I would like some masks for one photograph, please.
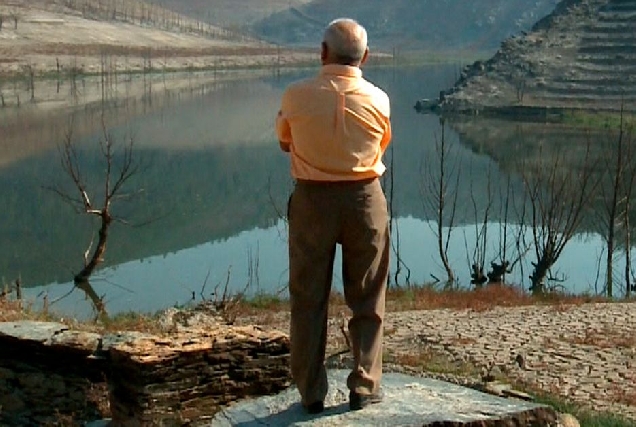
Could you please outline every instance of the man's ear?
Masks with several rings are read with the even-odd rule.
[[[362,65],[367,61],[369,53],[369,48],[367,47],[360,63],[360,65]]]
[[[324,64],[327,60],[329,54],[328,49],[327,43],[323,41],[321,45],[321,62]]]

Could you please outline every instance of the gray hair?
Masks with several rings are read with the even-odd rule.
[[[323,41],[327,46],[332,54],[339,63],[351,65],[360,63],[363,58],[367,48],[367,30],[355,20],[347,18],[340,18],[331,22],[327,27],[324,34]]]

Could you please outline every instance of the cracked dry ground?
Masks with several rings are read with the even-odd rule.
[[[440,371],[462,370],[462,366],[472,366],[480,370],[487,369],[529,390],[538,390],[559,395],[593,410],[619,414],[636,420],[636,303],[613,303],[607,304],[563,305],[538,305],[515,307],[498,307],[482,311],[449,309],[390,312],[385,316],[385,355],[387,371],[403,370],[400,363],[418,367],[435,359]],[[341,330],[342,318],[335,317],[329,320],[328,354],[333,354],[347,347]],[[270,318],[270,325],[288,332],[288,314],[279,313],[274,319]],[[432,375],[464,384],[477,382],[473,372],[470,378],[460,375]],[[420,373],[418,369],[405,369],[410,373]],[[336,366],[347,365],[342,360]]]
[[[491,368],[509,379],[543,391],[560,395],[594,410],[620,414],[636,420],[636,303],[615,304],[590,304],[575,306],[528,306],[512,308],[496,308],[485,311],[463,310],[438,310],[389,313],[386,317],[386,345],[388,352],[401,357],[408,355],[417,357],[417,353],[434,352],[447,357],[452,363],[473,365],[480,368]]]

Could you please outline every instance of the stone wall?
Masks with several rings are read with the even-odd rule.
[[[63,324],[44,322],[23,321],[0,323],[0,425],[79,425],[83,422],[110,417],[115,425],[181,425],[211,418],[222,406],[245,397],[275,393],[289,386],[290,378],[288,369],[289,343],[287,336],[278,332],[269,332],[253,327],[217,326],[211,329],[195,329],[156,336],[131,332],[103,335],[91,332],[73,331]]]
[[[113,369],[109,378],[111,411],[114,422],[132,421],[136,425],[147,425],[157,423],[164,425],[196,425],[210,418],[225,405],[243,398],[277,393],[290,385],[289,362],[289,345],[287,337],[281,333],[266,332],[254,327],[229,327],[210,331],[202,331],[164,338],[147,337],[112,348],[110,352],[110,359]]]

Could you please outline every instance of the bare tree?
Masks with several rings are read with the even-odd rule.
[[[16,10],[12,10],[10,14],[10,16],[14,23],[14,30],[17,30],[18,28],[18,21],[20,17],[20,15],[18,11]]]
[[[28,64],[23,66],[23,70],[27,78],[27,83],[30,94],[30,99],[32,102],[35,101],[35,71],[34,67],[30,64]]]
[[[577,157],[570,154],[570,163],[564,164],[564,152],[556,152],[552,158],[544,159],[543,146],[539,150],[538,159],[532,164],[526,164],[521,167],[527,197],[530,204],[532,237],[536,259],[532,264],[533,270],[530,276],[531,284],[530,289],[535,295],[546,292],[546,283],[552,268],[559,258],[567,244],[579,228],[584,210],[588,205],[588,201],[593,195],[598,183],[593,174],[593,163],[590,157],[590,144],[588,140],[581,164],[574,164]]]
[[[488,278],[488,283],[495,284],[502,284],[506,283],[506,275],[511,273],[515,265],[523,259],[529,250],[529,246],[525,240],[526,227],[524,226],[526,211],[525,203],[522,203],[521,208],[518,207],[512,195],[513,189],[510,175],[508,177],[504,187],[499,187],[499,194],[502,201],[500,208],[498,251],[497,259],[491,262],[491,266],[490,270],[487,274]],[[516,214],[515,222],[516,230],[512,227],[511,208]]]
[[[630,136],[629,142],[626,146],[624,152],[624,158],[627,168],[623,182],[623,195],[624,205],[622,210],[624,233],[625,269],[624,273],[625,285],[625,294],[627,298],[631,298],[631,294],[636,288],[633,283],[631,260],[631,248],[632,244],[631,237],[631,223],[630,219],[631,211],[631,200],[635,193],[636,175],[636,156],[633,139]],[[632,135],[633,127],[630,127],[630,135]]]
[[[446,287],[452,287],[456,281],[456,277],[449,260],[448,253],[450,238],[454,228],[457,208],[460,173],[460,159],[452,156],[452,149],[447,144],[445,132],[445,121],[441,118],[441,136],[435,139],[436,162],[439,167],[439,174],[435,174],[433,165],[428,165],[422,189],[422,198],[426,214],[433,217],[436,225],[432,230],[436,237],[438,254],[446,274]],[[446,226],[446,232],[443,231]]]
[[[600,189],[600,202],[596,211],[597,222],[601,228],[601,234],[606,244],[606,256],[605,265],[606,269],[605,286],[606,295],[611,298],[614,296],[614,260],[617,250],[617,235],[625,225],[625,221],[629,221],[629,215],[625,215],[628,210],[631,187],[634,179],[631,152],[631,127],[628,128],[624,120],[624,113],[621,107],[619,127],[617,135],[610,134],[610,141],[606,144],[607,148],[604,152],[602,168],[604,172]]]
[[[526,91],[527,85],[527,76],[519,72],[513,75],[512,79],[515,87],[516,95],[516,99],[519,104],[523,103]]]
[[[487,172],[487,179],[485,197],[485,206],[481,209],[476,196],[477,192],[474,188],[472,178],[470,181],[470,196],[473,213],[474,231],[475,244],[471,251],[468,246],[468,238],[464,232],[464,239],[468,264],[470,268],[471,284],[479,288],[486,283],[488,279],[484,271],[488,238],[488,230],[491,210],[493,206],[493,200],[491,174],[492,172],[490,167]],[[470,170],[472,175],[473,171],[472,164]],[[479,215],[483,208],[483,216]]]
[[[120,156],[116,156],[116,142],[107,129],[102,119],[102,127],[103,135],[99,142],[105,169],[103,183],[103,187],[101,201],[95,202],[95,189],[89,189],[80,168],[79,155],[73,139],[72,128],[68,132],[60,148],[61,163],[64,171],[72,181],[75,189],[75,196],[56,188],[51,188],[80,213],[98,218],[100,224],[97,235],[97,242],[95,246],[92,240],[84,254],[84,263],[82,268],[74,277],[74,288],[78,288],[87,294],[99,316],[106,316],[107,312],[103,298],[98,295],[90,283],[90,278],[96,269],[104,260],[110,228],[114,220],[124,222],[113,216],[111,210],[114,201],[128,196],[122,193],[124,185],[133,177],[138,170],[139,163],[133,158],[133,146],[134,138],[129,137]]]
[[[393,276],[393,282],[395,286],[400,286],[400,278],[403,272],[406,286],[410,286],[410,281],[411,271],[404,261],[401,256],[401,238],[398,220],[398,213],[395,208],[394,197],[395,190],[394,173],[394,148],[392,144],[389,149],[390,155],[388,173],[382,176],[383,186],[386,196],[389,214],[389,233],[391,237],[391,244],[392,250],[396,257],[396,269]]]

